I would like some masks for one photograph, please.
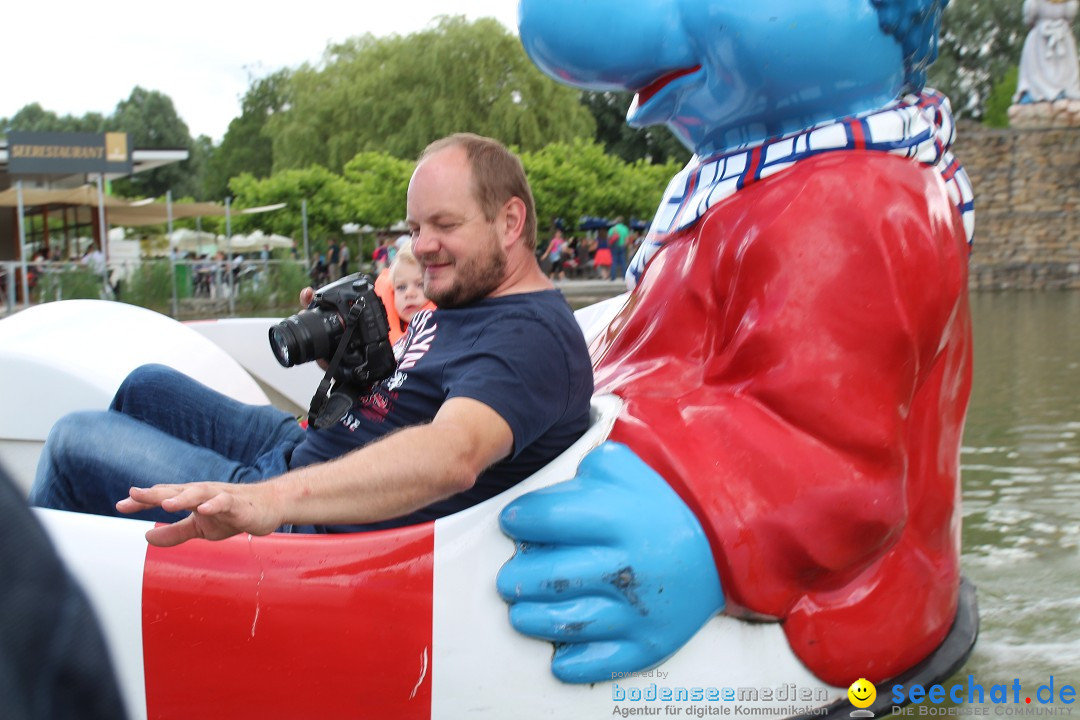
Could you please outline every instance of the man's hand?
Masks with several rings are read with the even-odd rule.
[[[510,605],[510,622],[519,632],[555,643],[551,672],[563,682],[589,683],[610,680],[613,672],[638,671],[657,666],[683,646],[726,603],[708,541],[697,518],[667,483],[624,445],[608,441],[584,457],[574,479],[521,496],[505,509],[499,518],[504,532],[516,541],[518,550],[497,575],[497,590]]]
[[[219,540],[241,533],[260,535],[268,534],[278,527],[282,522],[273,508],[273,491],[268,483],[236,484],[203,482],[199,483],[171,485],[157,485],[150,488],[131,487],[128,497],[116,503],[117,511],[124,513],[133,513],[159,506],[168,512],[191,511],[190,515],[174,523],[157,527],[147,532],[146,539],[150,544],[165,547],[173,546],[195,538]]]
[[[315,290],[309,286],[302,289],[299,296],[300,304],[303,309],[309,308],[314,299]],[[316,360],[316,364],[325,372],[329,367],[329,362],[326,360],[321,358]]]

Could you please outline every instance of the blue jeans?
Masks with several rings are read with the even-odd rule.
[[[610,279],[614,281],[622,278],[626,271],[627,260],[626,253],[626,249],[625,245],[621,246],[617,245],[612,245],[611,249],[612,257],[612,264],[610,273]]]
[[[287,472],[290,453],[305,435],[294,417],[271,406],[246,405],[225,396],[168,367],[148,364],[133,371],[117,391],[109,410],[76,412],[61,418],[52,429],[44,447],[29,498],[31,505],[119,517],[114,504],[128,495],[129,487],[202,481],[253,483]],[[170,523],[183,516],[155,509],[129,516]]]

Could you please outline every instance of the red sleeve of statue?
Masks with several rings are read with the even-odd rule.
[[[820,678],[843,687],[861,676],[879,682],[928,656],[949,630],[957,604],[959,539],[958,470],[960,440],[970,385],[970,326],[967,302],[967,249],[959,219],[935,170],[880,153],[851,152],[818,156],[746,188],[716,205],[695,225],[671,239],[650,264],[633,299],[593,348],[597,392],[614,392],[627,402],[611,438],[627,444],[679,492],[709,533],[728,604],[726,613],[781,620],[794,651]]]

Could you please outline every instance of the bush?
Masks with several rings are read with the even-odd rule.
[[[1014,66],[995,84],[986,102],[983,120],[985,126],[997,128],[1006,128],[1010,126],[1008,115],[1008,109],[1012,103],[1012,98],[1016,91],[1018,84],[1018,66]]]
[[[40,303],[63,300],[82,299],[101,299],[103,295],[103,277],[86,266],[66,265],[61,267],[56,267],[40,275],[35,289],[36,301]]]
[[[271,268],[270,277],[270,284],[273,289],[275,307],[282,308],[297,308],[300,290],[312,284],[303,262],[284,262]]]
[[[172,276],[169,262],[165,260],[145,261],[135,268],[125,283],[119,299],[124,302],[144,307],[165,314],[171,314],[172,292]]]
[[[257,281],[249,279],[242,283],[237,293],[235,307],[242,314],[264,313],[277,316],[283,312],[291,314],[298,309],[298,299],[300,290],[311,284],[302,262],[284,261],[279,263],[269,264]]]

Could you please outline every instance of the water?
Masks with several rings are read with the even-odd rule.
[[[975,374],[962,454],[964,515],[963,572],[977,584],[982,631],[975,651],[960,676],[949,682],[964,680],[969,673],[984,687],[1019,679],[1028,695],[1054,675],[1056,690],[1063,684],[1080,685],[1080,412],[1080,293],[1047,293],[973,294],[972,300],[975,340]]]

